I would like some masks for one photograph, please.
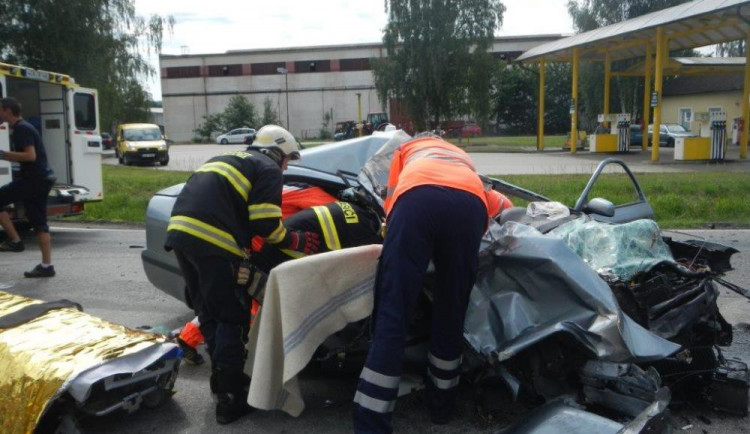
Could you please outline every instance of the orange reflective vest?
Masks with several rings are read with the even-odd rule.
[[[476,171],[468,154],[456,146],[437,138],[427,137],[407,142],[395,151],[391,164],[388,178],[387,195],[384,206],[386,213],[390,212],[401,194],[418,186],[431,185],[448,187],[466,191],[473,194],[479,198],[488,209],[487,200],[483,184]]]

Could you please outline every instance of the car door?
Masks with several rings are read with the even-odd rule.
[[[229,141],[231,143],[240,143],[243,141],[242,134],[243,129],[236,129],[231,132],[231,135]]]
[[[12,179],[11,163],[8,161],[0,160],[0,185],[4,185],[10,183]],[[9,128],[8,123],[0,123],[0,150],[6,151],[10,151]],[[6,97],[6,78],[4,75],[0,75],[0,97]]]
[[[668,137],[669,131],[666,126],[662,125],[660,127],[660,131],[659,144],[660,146],[664,146],[667,144],[669,136]]]
[[[594,220],[611,223],[625,223],[640,219],[653,219],[654,215],[653,209],[633,174],[624,162],[615,158],[608,158],[601,162],[590,179],[576,203],[573,209],[578,212],[584,212],[590,214]],[[632,187],[632,200],[619,204],[615,204],[613,215],[604,215],[592,213],[588,206],[590,201],[589,196],[595,196],[597,182],[605,168],[611,165],[620,166],[627,176],[626,182]],[[608,174],[614,171],[608,170]]]

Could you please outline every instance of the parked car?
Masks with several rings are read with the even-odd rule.
[[[228,132],[218,136],[216,139],[216,143],[221,144],[225,144],[234,143],[241,144],[245,142],[246,137],[252,136],[254,138],[256,131],[254,128],[245,127],[241,128],[234,129]]]
[[[660,131],[659,146],[674,147],[675,141],[676,138],[687,137],[697,137],[697,134],[689,131],[679,124],[662,124],[660,127]],[[649,125],[648,129],[649,141],[650,146],[653,142],[653,125]]]
[[[158,125],[136,123],[138,124],[122,124],[118,126],[115,152],[120,164],[127,165],[135,163],[153,163],[158,162],[161,166],[166,166],[169,162],[168,145],[164,136]]]
[[[546,403],[508,433],[541,433],[533,428],[566,421],[564,425],[575,432],[622,433],[671,432],[667,410],[671,390],[682,392],[682,398],[729,394],[738,387],[737,400],[724,400],[727,410],[747,414],[748,368],[742,361],[726,359],[715,348],[731,344],[731,326],[723,319],[715,301],[719,294],[714,279],[730,269],[729,258],[737,250],[706,241],[676,241],[661,235],[651,207],[632,173],[622,161],[610,159],[602,161],[573,208],[555,206],[548,198],[498,179],[484,178],[486,183],[504,194],[537,203],[539,207],[564,211],[561,219],[542,214],[534,216],[526,207],[510,208],[491,222],[480,249],[477,282],[472,292],[464,326],[465,351],[462,378],[482,397],[482,389],[493,382],[507,384],[514,403],[520,393]],[[290,166],[284,174],[284,182],[304,182],[322,187],[341,198],[352,198],[382,216],[382,197],[386,189],[391,152],[410,138],[400,130],[303,150],[300,165]],[[149,202],[146,218],[146,248],[141,254],[147,277],[156,287],[184,301],[184,283],[173,254],[163,249],[170,212],[183,184],[160,191]],[[312,361],[335,370],[361,363],[370,345],[369,321],[360,321],[329,337],[317,350]],[[617,206],[602,198],[588,198],[604,169],[612,165],[622,167],[638,200]],[[429,338],[429,323],[434,275],[428,274],[407,339],[413,352]],[[602,236],[607,238],[608,255],[601,255]],[[732,378],[742,378],[741,385],[729,384],[727,371]]]
[[[630,146],[642,146],[642,126],[635,124],[631,124],[630,129]]]
[[[101,133],[102,141],[102,147],[104,150],[108,150],[113,148],[114,146],[114,142],[113,138],[109,133],[103,132]]]
[[[469,122],[458,128],[449,129],[446,133],[449,137],[455,137],[453,138],[461,137],[465,138],[470,137],[477,137],[482,135],[482,131],[480,127],[475,123]]]

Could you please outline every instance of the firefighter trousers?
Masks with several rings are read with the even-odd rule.
[[[175,249],[178,264],[185,279],[187,290],[200,322],[199,328],[204,338],[213,368],[241,372],[244,367],[246,353],[245,345],[249,328],[250,312],[244,300],[240,300],[236,277],[237,261],[221,256],[200,256]]]
[[[428,405],[432,414],[452,413],[460,372],[463,324],[470,292],[476,278],[479,245],[487,220],[487,212],[481,200],[472,194],[461,190],[435,186],[421,186],[408,191],[399,198],[389,216],[388,227],[376,281],[374,310],[372,315],[373,341],[360,377],[354,401],[354,429],[356,433],[392,433],[391,419],[397,397],[408,323],[423,286],[424,277],[430,261],[434,261],[436,277],[433,298],[431,336],[427,382]]]

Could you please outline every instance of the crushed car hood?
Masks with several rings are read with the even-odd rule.
[[[477,280],[471,295],[464,328],[465,338],[477,353],[498,361],[507,360],[521,351],[558,333],[568,334],[599,360],[621,362],[642,362],[664,358],[679,350],[680,346],[657,336],[643,328],[622,312],[608,284],[561,239],[544,235],[532,227],[512,222],[501,226],[493,222],[483,241]]]

